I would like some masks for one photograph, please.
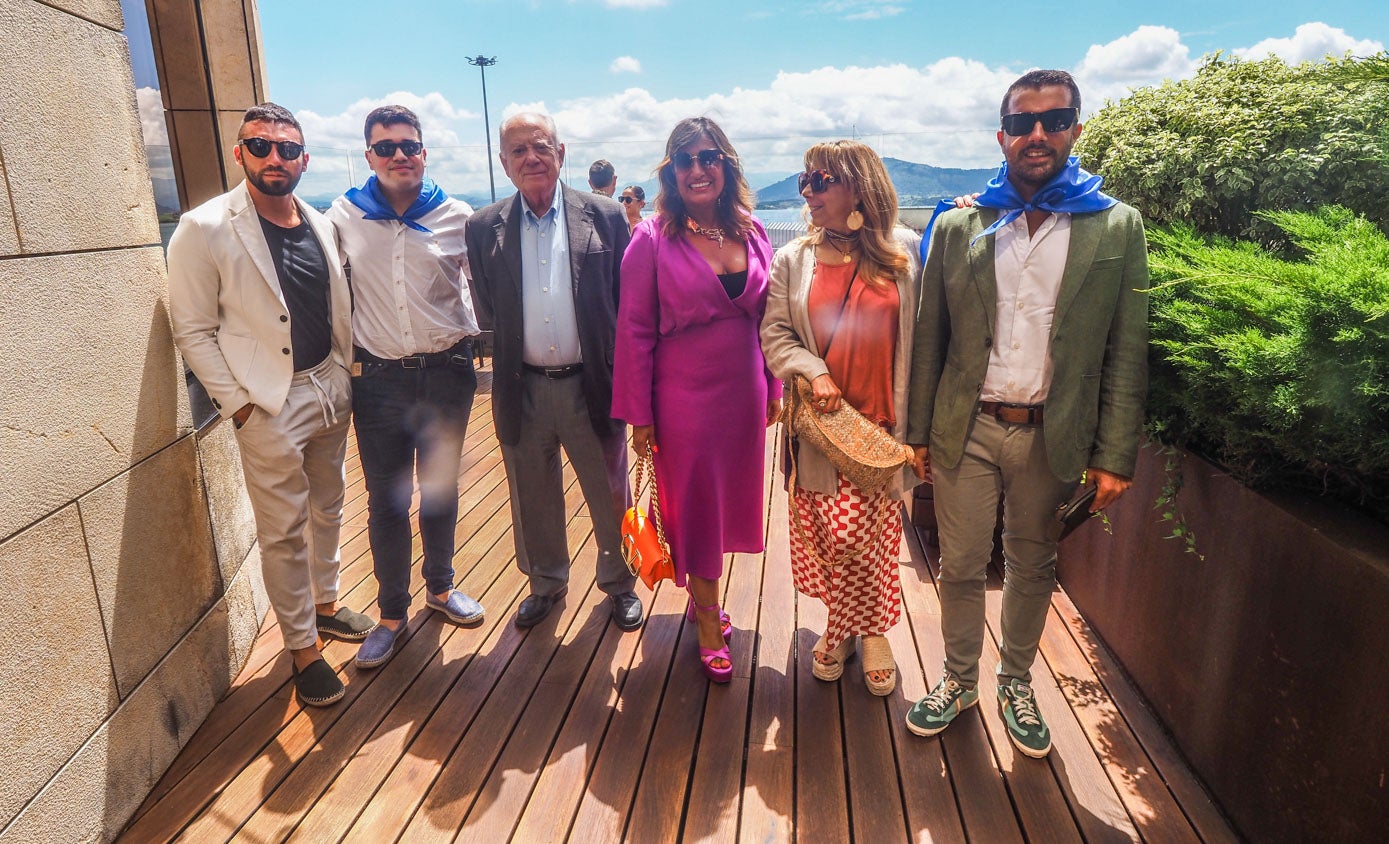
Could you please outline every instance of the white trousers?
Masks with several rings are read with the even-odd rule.
[[[258,406],[236,433],[248,493],[255,516],[266,592],[279,621],[286,649],[302,649],[316,644],[315,604],[336,601],[339,587],[339,546],[344,496],[344,462],[351,403],[350,375],[331,356],[313,369],[295,373],[284,407],[275,417]]]

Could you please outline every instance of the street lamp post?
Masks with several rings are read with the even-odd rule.
[[[496,64],[497,60],[495,56],[489,58],[480,54],[475,57],[470,57],[465,60],[470,64],[479,68],[481,75],[484,115],[484,123],[487,146],[487,155],[489,175],[489,182],[492,202],[496,200],[492,150],[490,142],[490,123],[488,118],[485,73],[485,68]]]

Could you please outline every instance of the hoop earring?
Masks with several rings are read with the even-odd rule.
[[[856,209],[847,216],[846,225],[850,231],[857,231],[863,228],[865,221],[863,214]]]

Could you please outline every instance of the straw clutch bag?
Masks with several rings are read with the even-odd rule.
[[[794,434],[823,453],[838,470],[862,491],[871,494],[881,491],[893,476],[914,458],[913,449],[896,441],[887,431],[862,415],[842,399],[836,411],[824,413],[815,410],[810,382],[799,374],[794,380],[788,412],[790,427]]]

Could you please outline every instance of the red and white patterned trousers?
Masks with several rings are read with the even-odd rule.
[[[790,556],[795,587],[800,593],[821,599],[829,610],[824,648],[831,651],[850,636],[883,634],[901,619],[901,591],[898,562],[902,531],[898,509],[886,491],[870,496],[839,474],[837,495],[826,495],[796,487],[789,532]],[[806,539],[813,543],[819,558],[806,546]]]

